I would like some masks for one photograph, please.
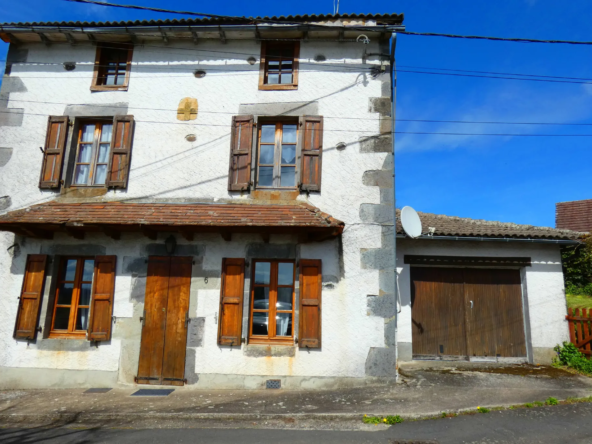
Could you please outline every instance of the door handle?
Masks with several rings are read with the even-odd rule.
[[[188,312],[186,312],[185,317],[185,328],[187,328],[190,321],[189,315]]]
[[[470,303],[471,305],[471,309],[473,309],[473,302],[471,299]]]

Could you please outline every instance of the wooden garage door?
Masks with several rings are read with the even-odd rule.
[[[412,289],[412,325],[413,355],[418,356],[472,356],[495,357],[526,357],[520,274],[519,270],[489,269],[474,269],[411,267]]]

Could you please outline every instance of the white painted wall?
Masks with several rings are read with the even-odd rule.
[[[378,294],[378,271],[361,269],[360,248],[380,248],[380,226],[362,223],[358,214],[361,203],[379,203],[379,189],[361,184],[363,172],[382,169],[386,154],[360,154],[358,138],[378,133],[378,114],[368,112],[368,98],[381,96],[381,80],[347,67],[347,63],[360,63],[363,51],[378,53],[378,44],[301,43],[301,60],[309,62],[318,54],[326,55],[326,62],[300,66],[298,91],[258,91],[259,64],[249,65],[246,59],[252,55],[259,59],[259,45],[254,42],[230,42],[224,45],[215,41],[197,45],[173,42],[165,48],[135,47],[129,91],[90,93],[95,48],[89,45],[54,44],[50,47],[40,44],[22,46],[29,51],[28,60],[43,63],[39,65],[13,65],[11,76],[21,78],[27,92],[11,93],[8,107],[25,109],[22,127],[0,127],[1,145],[14,148],[14,154],[6,166],[0,169],[0,195],[9,195],[13,201],[9,211],[54,199],[56,193],[38,190],[39,173],[48,115],[62,115],[67,104],[109,104],[125,102],[136,121],[129,186],[126,191],[110,191],[103,199],[141,198],[245,198],[227,192],[230,123],[240,104],[317,101],[325,130],[322,179],[323,194],[299,197],[344,222],[343,247],[344,278],[331,290],[323,289],[323,347],[321,351],[296,352],[296,358],[248,358],[236,349],[219,348],[216,344],[219,285],[197,291],[197,316],[206,317],[204,346],[196,350],[196,371],[200,373],[339,376],[362,377],[369,347],[384,347],[383,319],[366,315],[366,294]],[[53,241],[22,239],[20,255],[15,258],[5,250],[15,241],[11,233],[0,234],[0,367],[117,371],[123,349],[116,338],[109,344],[78,352],[42,349],[40,338],[37,345],[13,340],[12,335],[27,254],[38,253],[52,244],[76,244],[82,242],[59,234]],[[122,256],[142,256],[145,244],[153,242],[138,235],[124,235],[120,242],[102,235],[87,235],[84,243],[106,245],[107,254],[118,255],[114,314],[119,320],[134,316],[130,294],[132,276],[121,274]],[[262,241],[258,236],[237,236],[228,244],[216,235],[197,236],[194,243],[206,245],[204,268],[220,270],[222,257],[243,257],[247,243]],[[339,276],[336,240],[301,246],[301,258],[323,259],[323,274]],[[198,120],[187,122],[175,120],[178,102],[185,97],[196,97],[199,102]],[[77,69],[67,73],[62,66],[64,61],[77,61]],[[207,70],[206,78],[197,79],[190,73],[197,68]],[[349,145],[343,152],[333,149],[340,141]],[[185,140],[186,134],[197,134],[197,141],[190,143]],[[272,236],[271,242],[286,242]],[[51,276],[46,284],[46,294],[50,286]],[[47,310],[47,295],[42,310]]]
[[[468,242],[454,241],[408,240],[398,240],[397,249],[397,267],[402,305],[398,323],[398,343],[412,343],[410,266],[404,263],[404,255],[443,255],[460,256],[531,257],[532,266],[524,268],[532,346],[534,348],[551,348],[569,339],[568,327],[565,318],[567,313],[560,253],[558,245],[548,245],[529,243]]]

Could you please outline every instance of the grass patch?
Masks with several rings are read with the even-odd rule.
[[[403,418],[398,415],[389,415],[384,417],[374,416],[370,416],[364,415],[363,422],[367,424],[377,424],[375,425],[381,424],[392,425],[404,422],[403,421]]]
[[[486,413],[494,411],[514,410],[524,408],[531,408],[547,406],[576,404],[581,403],[592,403],[592,396],[579,398],[570,397],[565,400],[560,401],[553,397],[549,397],[545,402],[535,401],[519,405],[512,405],[508,407],[500,406],[486,408],[478,406],[476,410],[466,410],[459,413],[442,411],[440,415],[427,417],[417,417],[406,420],[412,422],[425,420],[456,417],[460,415],[475,415],[479,413]],[[405,420],[400,415],[384,416],[372,416],[364,415],[363,422],[367,424],[384,424],[391,425],[401,423]]]
[[[592,309],[592,296],[585,295],[567,294],[566,297],[568,307],[575,309],[577,308],[582,309]]]

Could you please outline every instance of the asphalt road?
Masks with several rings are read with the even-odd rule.
[[[162,443],[201,443],[206,444],[227,443],[238,444],[277,443],[303,444],[316,443],[330,444],[367,443],[399,444],[492,443],[564,443],[575,444],[592,443],[592,403],[579,404],[495,412],[452,418],[402,423],[381,431],[331,431],[264,429],[200,429],[196,428],[170,429],[146,429],[142,430],[98,428],[92,429],[56,428],[0,429],[0,443],[5,444],[17,443],[22,444],[42,442],[46,444],[93,443],[139,443],[143,444]]]

